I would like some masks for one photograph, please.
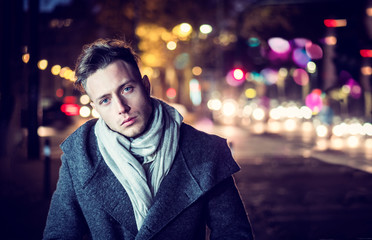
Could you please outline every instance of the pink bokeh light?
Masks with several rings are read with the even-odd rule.
[[[240,69],[239,70],[243,75],[243,77],[238,79],[239,78],[234,77],[234,71],[238,69],[234,69],[230,71],[229,71],[226,76],[226,82],[231,86],[237,87],[238,86],[242,85],[245,81],[246,80],[244,72]]]
[[[308,42],[305,47],[306,53],[310,58],[315,60],[317,59],[321,59],[323,56],[323,52],[322,48],[318,45],[311,42]]]
[[[303,69],[299,68],[293,71],[293,78],[296,83],[301,86],[304,86],[308,84],[309,82],[309,76],[307,72]]]
[[[288,41],[282,38],[278,37],[273,37],[275,38],[271,38],[268,40],[268,44],[270,47],[274,52],[282,54],[288,52],[290,49],[290,45]]]
[[[312,112],[316,114],[319,113],[323,106],[323,103],[321,95],[319,95],[316,93],[313,92],[308,95],[307,96],[305,100],[306,104],[306,106],[310,108],[312,111]]]
[[[360,98],[362,94],[362,90],[361,87],[358,82],[351,78],[350,78],[345,85],[350,91],[350,96],[355,99],[359,99]]]

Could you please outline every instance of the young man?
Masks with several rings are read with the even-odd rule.
[[[232,177],[240,169],[233,159],[224,139],[198,131],[182,122],[182,116],[173,108],[165,103],[150,96],[150,83],[147,76],[141,76],[137,63],[137,56],[126,43],[118,40],[98,40],[84,48],[77,62],[76,73],[77,79],[76,84],[91,97],[91,106],[101,115],[98,120],[90,120],[78,129],[62,143],[61,147],[64,153],[57,188],[53,196],[44,233],[44,239],[80,239],[88,237],[94,239],[135,239],[139,240],[152,239],[196,239],[206,239],[206,225],[210,230],[210,239],[253,239],[251,227]]]

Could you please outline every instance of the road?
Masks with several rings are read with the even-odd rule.
[[[202,121],[192,124],[197,128],[226,138],[231,146],[234,157],[241,167],[241,171],[235,174],[235,180],[252,223],[257,240],[278,240],[347,239],[372,239],[372,176],[366,167],[369,159],[362,159],[358,156],[350,157],[340,152],[320,152],[315,149],[316,142],[306,142],[297,137],[285,137],[275,134],[254,134],[248,129],[239,127],[212,125],[208,122]],[[45,222],[50,196],[44,197],[44,160],[31,162],[26,160],[16,160],[12,166],[11,179],[6,181],[1,181],[1,216],[0,223],[2,235],[2,239],[40,239]],[[51,184],[50,191],[53,191],[57,180],[60,163],[59,157],[61,152],[58,146],[62,140],[83,122],[79,120],[76,124],[60,132],[48,137],[52,143],[51,176]],[[42,138],[43,144],[46,138]]]
[[[316,141],[301,141],[299,137],[292,136],[288,137],[274,134],[253,134],[245,128],[230,126],[212,126],[208,127],[202,123],[199,128],[224,137],[231,143],[234,157],[241,167],[241,171],[235,175],[236,183],[240,192],[253,226],[256,238],[260,240],[285,239],[297,240],[312,239],[372,239],[372,177],[365,165],[368,159],[360,159],[360,156],[347,156],[347,153],[330,151],[318,152],[316,146]]]

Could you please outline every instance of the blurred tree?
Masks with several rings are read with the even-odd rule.
[[[276,5],[266,6],[260,5],[258,6],[249,6],[239,17],[241,21],[237,21],[240,26],[238,28],[239,32],[238,32],[241,37],[248,39],[253,36],[254,37],[258,37],[265,40],[273,36],[286,37],[295,31],[293,23],[291,20],[293,17],[300,14],[299,10],[296,6],[280,5]]]
[[[100,33],[98,31],[99,37],[106,37],[125,38],[129,40],[135,41],[135,36],[134,32],[136,27],[138,16],[138,8],[137,6],[138,2],[134,0],[125,1],[117,0],[105,1],[107,0],[97,0],[94,7],[96,14],[96,20],[99,25]]]

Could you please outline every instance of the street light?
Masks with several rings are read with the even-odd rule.
[[[178,25],[177,25],[172,29],[172,33],[178,37],[179,39],[183,41],[188,40],[188,38],[191,34],[193,30],[192,26],[190,24],[186,23],[182,23]]]
[[[234,78],[239,81],[243,79],[244,78],[244,74],[242,70],[240,69],[234,69],[233,74]]]
[[[208,34],[212,32],[213,30],[212,26],[208,24],[205,24],[201,25],[199,29],[201,33],[206,34]]]
[[[176,49],[177,47],[177,43],[174,41],[169,41],[167,44],[167,49],[172,51]]]
[[[30,54],[29,53],[25,53],[24,55],[23,53],[22,60],[24,63],[28,63],[30,59]]]
[[[51,69],[51,73],[56,76],[59,75],[59,74],[61,70],[61,66],[59,65],[54,65]]]
[[[46,69],[48,65],[48,61],[45,59],[43,59],[39,61],[38,64],[38,68],[41,70],[45,70]]]
[[[228,72],[228,73],[226,77],[226,80],[229,85],[234,86],[238,86],[245,82],[245,74],[242,69],[238,68],[235,68]]]

